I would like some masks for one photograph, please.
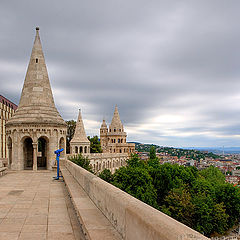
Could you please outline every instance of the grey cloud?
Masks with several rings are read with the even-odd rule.
[[[240,74],[239,68],[240,56],[239,48],[240,32],[238,25],[240,3],[232,0],[194,1],[154,1],[134,0],[126,2],[105,0],[101,1],[92,0],[88,1],[51,1],[51,5],[45,0],[38,2],[25,0],[21,1],[0,1],[0,71],[1,93],[17,103],[20,97],[21,90],[33,42],[35,26],[40,25],[40,33],[56,104],[59,111],[66,120],[76,118],[77,108],[84,106],[84,117],[88,120],[101,121],[104,116],[110,123],[115,104],[118,104],[121,118],[126,127],[140,129],[141,124],[151,123],[152,119],[160,115],[168,114],[173,115],[194,115],[198,121],[188,121],[184,124],[163,126],[181,132],[199,132],[199,135],[187,137],[164,136],[164,128],[161,132],[158,127],[134,135],[130,134],[130,139],[145,142],[152,142],[164,145],[188,146],[208,144],[212,146],[224,143],[233,146],[238,146],[238,140],[229,138],[221,139],[201,135],[205,131],[230,135],[234,135],[238,130],[239,109],[237,100],[230,108],[228,98],[239,95],[240,82],[238,81]],[[7,62],[10,66],[16,64],[23,66],[21,71],[17,70],[1,71],[1,61]],[[226,128],[214,127],[214,123],[225,123]],[[99,129],[86,129],[90,132],[97,132]]]

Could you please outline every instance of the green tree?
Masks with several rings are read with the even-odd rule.
[[[83,168],[87,170],[88,171],[93,172],[92,169],[91,165],[90,164],[90,159],[89,161],[88,157],[81,156],[83,155],[81,154],[77,154],[79,155],[75,155],[69,158],[69,160]]]
[[[91,138],[89,135],[88,138],[90,142],[90,152],[93,153],[102,153],[101,145],[99,140],[98,136],[95,136]]]
[[[207,195],[203,193],[201,194],[193,195],[192,203],[194,204],[194,215],[193,219],[194,223],[193,224],[193,228],[199,232],[207,236],[211,236],[209,235],[214,231],[213,226],[213,208],[214,204],[213,200],[210,195]]]
[[[113,180],[113,175],[109,169],[104,169],[98,176],[105,181],[111,183]]]
[[[154,146],[151,146],[150,151],[150,156],[147,163],[148,163],[148,166],[154,168],[158,168],[160,165],[159,160],[156,155],[156,151]]]
[[[139,158],[137,154],[131,154],[131,156],[127,161],[127,166],[130,167],[134,167],[132,168],[137,167],[143,167],[144,169],[145,165],[144,162]]]
[[[213,210],[213,217],[212,215],[213,221],[213,228],[214,232],[221,234],[224,234],[225,231],[228,230],[228,222],[229,216],[226,212],[226,210],[223,202],[221,203],[215,204]]]
[[[180,186],[182,187],[172,189],[169,193],[165,198],[164,200],[164,204],[161,208],[163,211],[175,219],[191,227],[193,227],[193,223],[192,223],[194,211],[194,206],[191,201],[191,195],[186,186]]]
[[[151,168],[150,167],[149,172],[153,180],[153,182],[154,186],[157,191],[157,200],[160,207],[163,203],[163,199],[168,195],[168,192],[174,188],[178,188],[182,186],[184,184],[191,186],[191,185],[195,180],[197,176],[197,169],[194,167],[188,167],[180,166],[176,164],[165,163],[156,168]]]
[[[226,214],[230,216],[228,219],[228,226],[230,229],[233,225],[238,223],[240,218],[240,189],[237,187],[232,186],[234,185],[227,183],[223,183],[225,184],[218,185],[218,186],[216,189],[216,199],[218,203],[224,203],[226,211]]]
[[[225,183],[225,176],[217,167],[211,166],[199,172],[201,176],[205,177],[205,179],[206,179],[210,182],[214,184],[214,183],[217,184],[221,184]]]
[[[156,159],[157,158],[156,155],[156,150],[154,146],[151,146],[150,150],[149,159]]]
[[[70,151],[70,142],[73,137],[75,131],[76,125],[76,121],[72,120],[68,120],[70,121],[66,121],[67,126],[67,130],[66,145],[66,153],[68,153],[69,155]]]
[[[152,179],[147,170],[147,169],[137,166],[139,167],[126,166],[128,167],[122,167],[116,171],[113,177],[113,184],[117,187],[137,198],[142,201],[154,207],[157,207],[156,197],[157,197],[156,191],[152,183]]]

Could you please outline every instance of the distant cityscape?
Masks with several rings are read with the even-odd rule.
[[[214,166],[221,170],[222,173],[225,174],[226,180],[228,182],[236,185],[240,185],[240,148],[237,147],[227,148],[221,151],[221,148],[197,148],[187,149],[181,148],[165,147],[152,144],[135,143],[136,148],[136,152],[142,160],[147,160],[149,157],[149,152],[151,147],[154,146],[156,150],[156,154],[161,164],[166,163],[176,164],[180,165],[189,166],[195,166],[198,170],[202,170],[207,168],[210,166]]]

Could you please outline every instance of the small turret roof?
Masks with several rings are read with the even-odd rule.
[[[71,141],[71,143],[89,143],[89,141],[86,135],[83,122],[80,108],[79,110],[79,112],[78,119],[76,125],[75,132],[73,137]]]
[[[103,119],[103,121],[101,125],[101,128],[107,128],[107,125],[105,119]]]
[[[122,123],[120,119],[120,115],[119,114],[117,105],[116,104],[114,113],[111,124],[110,123],[110,127],[122,128],[123,127]]]

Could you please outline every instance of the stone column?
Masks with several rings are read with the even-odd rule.
[[[11,169],[12,161],[12,144],[8,144],[8,168]]]
[[[38,143],[32,143],[33,147],[33,170],[36,171],[37,171],[37,147]]]

